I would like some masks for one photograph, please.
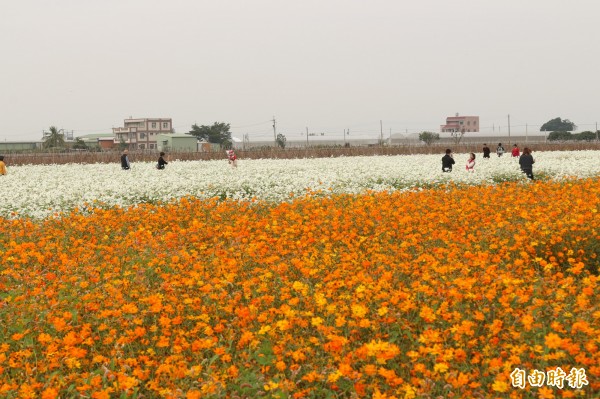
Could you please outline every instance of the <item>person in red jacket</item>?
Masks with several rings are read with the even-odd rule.
[[[232,167],[233,168],[237,167],[237,157],[233,149],[226,150],[226,152],[228,157],[228,161],[229,163]]]
[[[518,144],[514,144],[513,148],[512,149],[512,157],[519,157],[520,155],[520,151],[517,145]]]

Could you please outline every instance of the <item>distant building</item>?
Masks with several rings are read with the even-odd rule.
[[[114,134],[110,133],[97,133],[93,134],[90,134],[76,137],[81,140],[85,143],[88,148],[98,147],[104,150],[111,149],[115,147]]]
[[[124,119],[124,127],[113,128],[114,140],[114,144],[118,146],[122,143],[126,144],[129,150],[154,150],[158,149],[157,144],[157,136],[160,134],[172,134],[172,118],[135,118]]]
[[[203,152],[216,152],[221,150],[221,145],[217,143],[211,143],[203,141],[198,141],[197,146],[198,144],[198,151]]]
[[[441,132],[460,132],[462,131],[467,132],[479,132],[480,127],[479,122],[479,116],[461,116],[457,113],[454,117],[446,117],[446,124],[440,126]]]
[[[349,138],[343,139],[340,132],[340,137],[331,137],[309,136],[309,141],[302,139],[287,138],[285,148],[288,149],[295,148],[318,147],[326,147],[335,146],[342,147],[346,145],[354,146],[372,146],[379,145],[380,142],[379,133],[377,138],[355,138],[351,139]],[[250,137],[250,138],[240,141],[236,141],[232,136],[232,145],[234,149],[248,149],[266,147],[275,147],[273,139],[268,140],[255,140]],[[388,139],[384,137],[384,141],[388,142]]]
[[[246,142],[245,144],[244,140],[234,136],[231,136],[231,144],[233,149],[238,150],[243,150],[245,146]]]
[[[160,134],[156,136],[157,144],[157,149],[160,151],[185,151],[194,152],[198,151],[198,138],[189,134],[182,134],[172,133],[170,134]]]
[[[17,142],[9,142],[3,141],[5,142],[0,142],[0,151],[5,152],[12,152],[27,151],[34,150],[42,148],[42,142],[25,141]]]
[[[98,141],[98,146],[103,150],[110,150],[116,148],[117,148],[117,146],[115,142],[113,137],[109,137],[101,137],[97,139]]]

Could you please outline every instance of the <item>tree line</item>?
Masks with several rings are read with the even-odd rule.
[[[548,121],[541,126],[540,131],[549,132],[547,139],[551,141],[589,141],[598,140],[599,132],[586,131],[579,133],[573,133],[571,132],[577,129],[576,124],[569,120],[558,117]],[[419,140],[429,145],[441,139],[438,133],[424,131],[419,134]],[[455,140],[456,144],[460,144],[460,139],[464,136],[464,132],[454,132],[452,136]]]
[[[571,133],[578,128],[572,121],[558,117],[548,121],[541,126],[540,131],[549,132],[547,139],[551,141],[592,141],[598,139],[598,132],[586,131],[579,133]],[[232,138],[229,123],[221,122],[215,122],[211,125],[203,125],[193,124],[188,134],[196,137],[201,141],[220,145],[229,149],[232,145]],[[55,126],[51,126],[48,133],[43,142],[43,147],[48,149],[55,148],[65,148],[66,144],[64,136]],[[424,131],[419,134],[419,140],[429,145],[436,141],[440,140],[439,133]],[[87,145],[78,137],[70,147],[76,149],[88,149]],[[281,148],[285,148],[286,144],[286,136],[280,133],[276,138],[276,144]],[[464,131],[452,135],[458,146],[464,134]],[[121,147],[125,148],[126,143],[121,143]]]
[[[220,122],[216,122],[212,125],[201,125],[193,124],[189,134],[198,138],[199,140],[220,145],[228,148],[232,146],[232,140],[229,123]],[[276,144],[281,148],[285,148],[286,144],[286,136],[280,133],[276,137]]]

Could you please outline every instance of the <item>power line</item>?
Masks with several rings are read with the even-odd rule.
[[[252,127],[266,124],[267,123],[272,122],[272,120],[269,120],[265,121],[259,122],[252,124],[240,126],[231,126],[232,129],[235,128],[237,129],[240,128]]]

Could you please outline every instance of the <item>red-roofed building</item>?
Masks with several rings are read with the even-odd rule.
[[[441,132],[479,132],[479,116],[461,116],[457,113],[454,117],[446,117],[446,125],[441,125],[440,128]]]

